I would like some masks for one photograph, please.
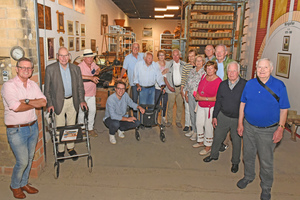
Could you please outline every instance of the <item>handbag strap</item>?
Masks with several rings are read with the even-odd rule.
[[[277,101],[278,103],[280,99],[268,86],[267,86],[260,80],[258,76],[257,75],[257,79],[260,85],[264,87],[270,94],[271,92],[271,94]]]

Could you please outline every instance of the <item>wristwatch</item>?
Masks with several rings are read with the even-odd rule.
[[[29,104],[30,100],[29,99],[25,99],[25,103],[28,104]]]

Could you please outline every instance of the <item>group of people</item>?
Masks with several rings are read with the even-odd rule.
[[[126,56],[121,74],[115,84],[115,92],[107,98],[105,115],[103,119],[104,123],[109,129],[109,140],[112,144],[116,144],[116,132],[120,138],[125,138],[124,131],[140,126],[137,111],[144,114],[145,110],[144,105],[152,105],[162,100],[163,110],[162,120],[168,128],[173,124],[174,103],[177,108],[176,112],[175,123],[178,128],[182,128],[181,119],[184,106],[185,112],[185,135],[193,141],[198,141],[191,146],[195,148],[204,147],[198,154],[207,155],[202,161],[207,162],[218,160],[219,152],[226,149],[224,142],[229,132],[232,143],[232,163],[231,172],[236,173],[239,167],[241,148],[241,139],[243,136],[243,148],[245,169],[243,178],[237,182],[237,186],[242,189],[255,179],[255,161],[257,153],[260,161],[261,192],[261,200],[270,199],[273,180],[273,150],[282,137],[288,109],[290,107],[285,84],[271,75],[273,64],[268,58],[259,59],[256,64],[256,78],[247,81],[240,77],[240,65],[227,56],[228,52],[226,45],[219,45],[214,48],[211,44],[205,47],[206,57],[197,54],[195,50],[189,51],[188,55],[189,63],[180,60],[181,54],[178,49],[173,50],[171,61],[165,61],[166,53],[162,50],[157,52],[158,62],[153,62],[153,52],[139,53],[139,43],[132,44],[132,53]],[[95,54],[89,49],[84,50],[82,62],[77,66],[68,62],[70,55],[65,46],[58,49],[57,57],[58,61],[46,67],[44,95],[36,84],[29,79],[34,71],[34,66],[31,60],[27,58],[21,58],[17,63],[16,68],[17,76],[4,84],[1,91],[5,110],[5,120],[8,140],[16,158],[16,164],[13,170],[10,187],[15,198],[26,198],[25,191],[29,194],[38,193],[37,189],[27,184],[38,136],[38,128],[35,110],[46,106],[48,112],[54,112],[57,126],[74,125],[78,113],[78,124],[84,123],[84,110],[88,111],[88,123],[87,130],[93,137],[98,136],[94,129],[94,121],[96,110],[96,84],[100,81],[97,76],[100,72],[99,68],[93,61]],[[67,151],[73,160],[79,159],[74,147],[74,142],[66,142]],[[126,85],[121,79],[127,70],[132,98],[126,91]],[[57,157],[65,157],[65,143],[59,143],[57,150]],[[133,108],[133,116],[128,115],[127,106]]]

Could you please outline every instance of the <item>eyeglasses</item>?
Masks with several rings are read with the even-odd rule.
[[[125,90],[125,88],[118,88],[118,87],[115,89],[121,90]]]
[[[65,55],[58,54],[59,57],[69,57],[69,54]]]
[[[31,71],[35,68],[33,67],[27,67],[17,66],[18,68],[24,71],[26,70]]]

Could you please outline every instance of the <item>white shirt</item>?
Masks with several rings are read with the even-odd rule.
[[[177,62],[173,61],[173,80],[174,86],[177,86],[181,85],[181,81],[180,66],[180,62],[176,63]]]

